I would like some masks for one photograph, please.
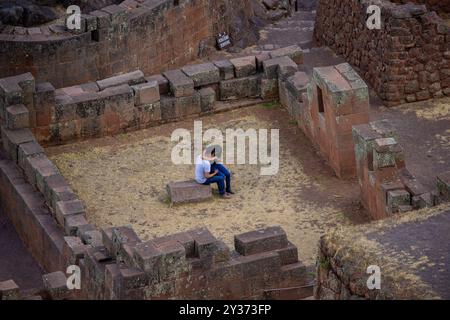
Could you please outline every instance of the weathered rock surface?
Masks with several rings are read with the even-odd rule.
[[[0,22],[7,25],[23,26],[28,27],[41,24],[57,19],[58,17],[54,10],[48,6],[39,5],[36,1],[20,0],[12,0],[10,1],[2,1],[0,4]]]
[[[71,5],[78,5],[82,12],[86,13],[97,10],[112,4],[117,4],[123,1],[119,0],[41,0],[8,0],[0,2],[0,22],[6,25],[22,26],[29,27],[44,24],[53,20],[55,20],[59,18],[57,7],[60,6],[66,8]]]

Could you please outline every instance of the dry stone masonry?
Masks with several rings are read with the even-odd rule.
[[[0,78],[30,72],[40,81],[48,81],[58,88],[84,83],[139,69],[148,74],[155,73],[181,66],[197,58],[203,46],[214,46],[215,36],[221,32],[226,32],[231,35],[234,41],[240,41],[253,13],[250,1],[228,0],[213,1],[205,0],[198,1],[188,0],[128,0],[119,2],[88,13],[83,10],[81,30],[68,30],[62,22],[56,22],[46,25],[27,28],[0,24]],[[242,17],[238,22],[234,17]]]
[[[353,135],[358,177],[361,190],[361,201],[363,205],[374,219],[380,219],[388,217],[394,214],[437,205],[447,198],[448,173],[441,174],[438,179],[438,191],[425,188],[407,169],[402,148],[397,142],[396,131],[388,121],[384,120],[353,126]]]
[[[277,97],[277,74],[279,67],[284,73],[293,74],[302,62],[302,50],[296,45],[261,54],[186,66],[179,69],[172,69],[159,74],[147,76],[140,70],[78,85],[56,89],[50,82],[37,82],[31,73],[0,79],[0,87],[4,101],[0,108],[0,117],[5,123],[5,135],[9,134],[8,128],[29,127],[39,142],[45,145],[58,144],[76,140],[106,136],[140,129],[170,121],[180,120],[188,116],[205,114],[219,110],[215,101],[231,101],[239,99],[255,99],[272,100]],[[28,128],[11,138],[17,143],[29,139],[26,133]]]
[[[356,166],[353,149],[352,132],[352,126],[369,122],[369,95],[367,86],[355,71],[347,63],[335,66],[315,68],[311,79],[304,73],[292,68],[281,62],[281,73],[278,79],[279,85],[279,100],[287,109],[302,130],[319,149],[334,170],[337,176],[341,178],[349,178],[356,175]],[[283,58],[274,58],[263,62],[267,70],[271,70],[272,61]]]
[[[395,4],[389,1],[383,0],[376,2],[381,8],[382,25],[380,30],[369,30],[366,25],[367,7],[373,2],[366,0],[318,0],[315,30],[315,39],[321,44],[329,46],[337,53],[345,57],[347,61],[360,70],[361,75],[375,90],[379,96],[388,105],[396,105],[407,102],[421,101],[435,97],[450,96],[450,28],[436,12],[428,10],[425,5],[408,3],[404,4]],[[437,1],[427,1],[432,6],[437,5]],[[438,1],[448,8],[448,1]],[[422,3],[425,1],[414,1]]]
[[[389,105],[449,95],[449,28],[422,4],[395,4],[382,0],[383,29],[369,32],[361,18],[369,1],[343,0],[319,0],[315,39],[347,57],[350,63],[314,68],[311,74],[301,71],[305,52],[297,45],[237,55],[221,60],[184,65],[198,56],[199,44],[209,43],[216,34],[223,31],[239,34],[238,29],[229,22],[238,11],[242,23],[253,14],[248,1],[229,0],[205,1],[127,0],[84,15],[82,32],[70,32],[59,24],[32,28],[0,26],[0,52],[4,58],[0,64],[0,204],[35,259],[48,274],[43,276],[44,291],[32,297],[25,297],[14,281],[0,282],[0,299],[255,299],[301,299],[312,295],[312,285],[295,247],[288,239],[284,230],[277,226],[235,235],[233,249],[203,228],[143,241],[129,225],[98,229],[88,221],[84,205],[46,154],[42,146],[62,144],[72,141],[113,135],[226,110],[247,103],[279,101],[340,178],[357,177],[361,191],[361,202],[373,219],[383,219],[398,213],[433,207],[450,199],[450,172],[438,174],[436,190],[428,190],[407,170],[403,152],[392,125],[386,121],[369,122],[369,89],[363,77]],[[320,299],[379,298],[392,296],[373,296],[357,281],[352,281],[352,265],[340,255],[331,236],[325,236],[320,241],[315,296]],[[167,189],[173,204],[211,199],[211,187],[199,185],[193,181],[169,182]],[[68,291],[64,271],[72,264],[80,265],[82,274],[82,291]],[[292,9],[293,1],[265,1],[261,4],[275,15]],[[431,0],[426,2],[429,8],[447,10],[446,1],[439,5]]]
[[[56,90],[48,83],[37,83],[31,73],[0,80],[3,150],[0,156],[0,203],[33,256],[45,270],[51,273],[44,276],[45,292],[39,297],[55,299],[92,298],[105,299],[154,299],[173,298],[186,299],[303,298],[312,294],[305,266],[298,259],[297,249],[288,240],[285,232],[277,226],[236,236],[234,252],[204,228],[143,242],[130,227],[115,227],[99,231],[86,220],[85,208],[54,164],[49,160],[33,133],[42,141],[43,128],[36,127],[36,123],[57,124],[57,143],[68,142],[79,124],[79,137],[91,137],[99,133],[98,123],[108,123],[107,111],[118,120],[117,131],[122,123],[128,124],[127,111],[137,112],[157,105],[160,111],[159,119],[169,120],[171,116],[181,119],[187,115],[213,109],[216,95],[232,100],[241,97],[260,97],[261,87],[264,71],[256,68],[257,59],[254,55],[226,62],[195,65],[145,78],[141,70],[98,81]],[[67,290],[63,271],[70,264],[80,265],[83,276],[83,290],[75,292]],[[8,282],[0,285],[2,298],[20,297],[15,284]],[[273,66],[277,70],[291,74],[296,72],[297,63],[285,56],[272,59],[284,58],[289,68],[283,68],[283,62]],[[186,201],[186,194],[177,193],[177,183],[168,185],[174,202]],[[297,47],[285,51],[294,57],[301,57],[301,49]],[[230,92],[221,90],[221,82],[228,82]],[[113,131],[99,131],[103,134],[113,134]],[[207,196],[211,196],[211,189],[207,186]]]

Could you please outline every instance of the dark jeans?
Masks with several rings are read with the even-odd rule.
[[[211,165],[211,169],[210,173],[214,173],[215,169],[219,171],[214,177],[208,178],[204,184],[209,185],[213,183],[217,183],[219,189],[219,193],[222,195],[226,192],[232,191],[231,190],[231,174],[227,168],[224,165],[220,164],[214,163]],[[226,187],[225,185],[226,182]]]

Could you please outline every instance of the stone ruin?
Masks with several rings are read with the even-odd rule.
[[[178,298],[183,299],[301,298],[311,295],[312,288],[304,266],[298,260],[297,250],[287,239],[285,232],[279,226],[235,236],[235,248],[233,252],[204,228],[144,242],[128,226],[98,230],[86,220],[84,206],[55,166],[47,157],[40,143],[64,143],[73,139],[83,139],[122,131],[142,128],[129,125],[134,122],[136,113],[147,112],[158,116],[145,115],[149,122],[173,121],[187,116],[217,111],[216,94],[219,101],[253,98],[265,99],[266,92],[276,91],[282,74],[286,77],[297,72],[297,64],[302,62],[302,51],[298,46],[293,46],[266,53],[261,57],[252,56],[185,67],[147,78],[139,71],[83,85],[55,90],[50,83],[37,84],[33,76],[29,74],[0,79],[2,97],[2,142],[4,154],[0,167],[2,208],[8,215],[35,258],[45,270],[54,272],[43,277],[47,290],[39,295],[44,298],[147,299]],[[65,286],[66,277],[62,271],[70,264],[80,264],[84,276],[83,290],[75,296]],[[3,297],[17,297],[17,287],[9,282],[3,284]],[[264,86],[262,80],[266,77],[273,81]],[[41,132],[50,132],[48,137]],[[108,122],[112,118],[118,122]]]
[[[318,4],[315,37],[319,43],[329,46],[339,54],[343,55],[352,65],[358,68],[362,77],[372,86],[379,96],[389,106],[396,105],[407,102],[421,101],[450,94],[450,83],[448,47],[450,40],[450,28],[436,12],[428,10],[426,5],[414,4],[409,1],[377,1],[382,13],[382,22],[381,29],[374,32],[366,27],[366,15],[367,7],[373,2],[366,0],[346,0],[342,1],[334,0],[319,0]],[[448,13],[449,1],[433,1],[413,1],[417,3],[424,3]]]
[[[389,105],[448,95],[448,29],[422,6],[408,4],[400,6],[380,1],[388,15],[385,22],[396,31],[387,32],[387,27],[370,40],[365,30],[359,30],[359,21],[346,18],[365,6],[365,1],[318,1],[316,29],[316,39],[346,56],[356,69],[348,63],[314,68],[311,75],[303,70],[304,52],[298,45],[190,65],[184,65],[197,56],[198,44],[220,31],[218,21],[223,21],[227,30],[234,29],[228,22],[236,9],[245,15],[250,13],[244,2],[224,13],[211,3],[203,1],[182,1],[181,6],[170,1],[138,0],[112,5],[84,16],[84,30],[75,34],[57,25],[30,28],[1,26],[2,56],[7,57],[0,64],[0,117],[2,150],[0,154],[0,204],[33,256],[48,274],[44,275],[44,290],[25,297],[13,280],[0,282],[0,299],[40,298],[55,299],[300,299],[312,296],[313,285],[294,245],[290,243],[283,229],[275,226],[234,236],[234,251],[205,229],[196,229],[143,242],[130,226],[116,226],[100,230],[88,222],[84,205],[45,153],[43,147],[137,130],[169,122],[230,110],[240,104],[279,101],[340,179],[358,178],[361,194],[361,202],[373,219],[382,219],[399,213],[433,207],[450,200],[450,177],[448,172],[438,175],[437,191],[424,188],[406,167],[405,158],[393,128],[388,121],[369,121],[369,89],[364,78]],[[372,298],[365,292],[341,289],[354,285],[340,278],[328,243],[323,240],[319,245],[315,298]],[[64,270],[71,264],[79,265],[84,275],[81,291],[67,290]],[[361,32],[361,47],[351,45],[355,39],[343,33],[351,25]],[[268,10],[279,10],[285,1],[262,1]],[[159,46],[138,46],[137,33]],[[194,35],[181,44],[177,44],[176,35],[185,32]],[[178,23],[177,16],[181,10],[193,19]],[[340,26],[345,20],[348,25],[336,31],[330,25]],[[323,274],[323,260],[332,266]],[[162,46],[168,49],[164,52],[152,51]],[[205,14],[214,18],[203,24]],[[376,50],[376,42],[387,50]],[[339,283],[339,292],[332,290]],[[408,74],[399,73],[402,67]]]

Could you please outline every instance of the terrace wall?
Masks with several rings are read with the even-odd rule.
[[[318,4],[315,31],[315,38],[319,43],[331,47],[336,53],[345,57],[348,62],[359,69],[361,75],[375,90],[381,99],[385,101],[387,105],[396,105],[406,102],[419,101],[450,94],[450,29],[440,17],[433,11],[428,11],[425,5],[406,4],[402,5],[396,4],[383,0],[376,2],[381,8],[382,25],[381,30],[369,30],[366,25],[367,13],[367,7],[373,2],[366,0],[319,0]]]
[[[211,1],[207,0],[127,0],[118,5],[112,5],[83,16],[81,30],[74,33],[62,25],[54,25],[30,28],[6,26],[0,26],[0,77],[12,76],[30,71],[38,81],[48,81],[58,88],[88,82],[139,69],[148,74],[155,73],[182,65],[197,58],[200,52],[207,44],[214,45],[214,37],[220,32],[229,32],[235,41],[239,40],[253,13],[250,1],[228,0]]]

